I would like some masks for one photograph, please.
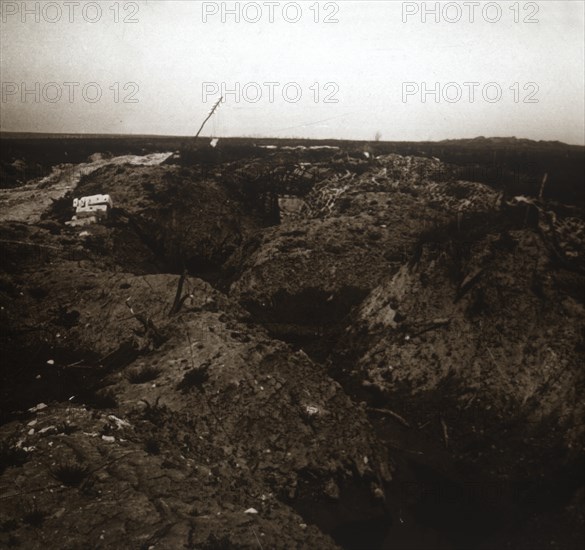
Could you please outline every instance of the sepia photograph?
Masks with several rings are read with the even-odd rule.
[[[29,550],[581,550],[585,544],[585,0],[392,0],[206,1],[184,0],[0,0],[0,548]]]

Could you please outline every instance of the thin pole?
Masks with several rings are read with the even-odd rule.
[[[194,138],[194,140],[196,140],[200,134],[203,129],[205,125],[212,116],[219,106],[223,99],[223,97],[220,97],[220,98],[213,107],[206,118],[203,122],[197,133]]]

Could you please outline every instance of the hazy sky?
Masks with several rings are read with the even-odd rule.
[[[281,2],[202,2],[165,0],[78,2],[12,2],[2,0],[1,38],[2,96],[0,126],[3,131],[80,133],[124,133],[194,135],[223,87],[231,91],[203,133],[219,137],[233,135],[324,138],[373,139],[378,131],[385,140],[419,140],[490,136],[513,136],[585,144],[584,1],[410,2],[395,1]],[[438,14],[423,13],[439,6]],[[431,93],[439,83],[439,96]]]

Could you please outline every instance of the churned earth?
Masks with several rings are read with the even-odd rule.
[[[578,548],[583,538],[583,282],[584,215],[577,208],[532,197],[509,197],[495,185],[459,180],[455,169],[434,158],[329,152],[307,158],[282,150],[205,169],[164,154],[141,157],[95,157],[83,165],[60,166],[50,177],[2,192],[0,199],[0,295],[1,351],[0,546],[19,548],[282,548],[415,549]],[[115,204],[109,218],[100,225],[68,228],[73,197],[109,192]],[[279,209],[286,201],[297,206],[291,214]]]

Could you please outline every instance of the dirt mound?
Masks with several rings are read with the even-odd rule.
[[[64,164],[54,167],[52,173],[41,179],[35,180],[15,189],[0,190],[0,221],[12,221],[30,223],[38,222],[42,214],[49,208],[51,204],[74,190],[82,178],[87,176],[106,166],[121,166],[126,164],[136,166],[150,166],[159,164],[169,157],[169,153],[158,153],[144,156],[127,155],[118,157],[108,158],[97,157],[85,163],[75,164]]]
[[[375,438],[364,411],[350,401],[341,388],[304,354],[294,352],[250,324],[248,314],[200,279],[185,279],[178,313],[168,315],[176,299],[178,277],[170,275],[139,276],[98,270],[91,262],[61,261],[35,272],[21,269],[10,295],[3,296],[3,348],[6,352],[4,392],[13,391],[21,408],[2,429],[3,495],[1,502],[3,544],[31,548],[46,547],[46,533],[68,547],[87,545],[106,548],[138,544],[145,547],[252,548],[260,543],[270,548],[335,547],[334,542],[309,524],[319,522],[303,509],[303,502],[343,503],[345,492],[360,490],[366,502],[375,501],[364,516],[385,516],[384,489],[391,476],[385,451],[375,448]],[[346,517],[331,515],[325,530],[333,534]],[[38,332],[27,333],[27,346],[18,338],[35,323]],[[3,405],[16,405],[15,399],[4,393]],[[14,378],[18,370],[25,371],[17,384]],[[296,507],[305,513],[305,520],[294,511]],[[21,411],[25,402],[32,412]],[[28,357],[16,352],[26,348]]]
[[[456,171],[434,158],[369,155],[294,149],[204,168],[159,164],[158,155],[133,162],[94,157],[94,162],[62,169],[75,175],[75,189],[67,189],[57,171],[37,204],[39,186],[6,191],[0,231],[0,332],[2,417],[0,427],[0,546],[29,548],[58,547],[215,548],[448,548],[461,549],[572,547],[582,534],[583,376],[579,368],[583,353],[583,216],[573,207],[549,204],[537,197],[510,197],[487,186],[458,179]],[[101,224],[75,229],[66,226],[73,196],[110,193],[115,205],[110,217]],[[291,215],[279,216],[278,207],[292,201]]]
[[[360,162],[360,171],[331,177],[317,184],[305,199],[306,207],[303,216],[265,231],[245,246],[237,280],[231,287],[231,294],[268,325],[273,334],[291,341],[308,345],[309,351],[321,352],[312,348],[309,340],[333,338],[343,324],[345,315],[382,281],[407,261],[420,233],[434,224],[446,223],[468,213],[491,209],[497,201],[497,193],[485,185],[449,180],[449,169],[437,160],[388,155],[367,163]]]
[[[168,270],[179,271],[186,269],[192,273],[212,277],[240,244],[247,232],[257,227],[255,219],[245,213],[234,197],[215,181],[203,178],[200,172],[176,166],[132,167],[125,166],[107,166],[82,180],[76,191],[77,195],[90,195],[96,193],[110,193],[120,218],[127,218],[130,226],[157,257],[164,261]]]
[[[540,236],[531,230],[518,230],[503,234],[490,234],[476,241],[427,245],[414,265],[405,266],[392,278],[372,292],[357,314],[358,324],[350,331],[355,334],[367,333],[367,350],[359,362],[370,382],[384,392],[402,391],[415,395],[435,391],[446,383],[457,389],[457,408],[467,410],[473,417],[474,404],[484,410],[499,410],[500,420],[526,420],[536,425],[554,417],[563,423],[554,432],[572,447],[581,436],[579,393],[584,381],[578,365],[584,342],[582,330],[585,317],[580,291],[584,277],[551,266],[546,260],[548,252]]]
[[[584,276],[556,262],[545,236],[535,229],[525,228],[499,232],[452,234],[450,239],[421,244],[419,255],[371,293],[358,310],[337,357],[338,365],[345,365],[346,373],[338,377],[353,380],[354,393],[367,399],[372,408],[391,411],[412,430],[416,430],[447,449],[461,471],[474,472],[481,463],[482,476],[494,483],[515,483],[519,490],[518,509],[543,512],[541,505],[572,506],[576,488],[582,483],[584,405],[581,397],[585,383],[582,364],[585,311],[583,304]]]

